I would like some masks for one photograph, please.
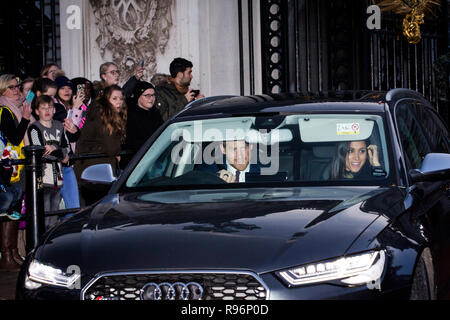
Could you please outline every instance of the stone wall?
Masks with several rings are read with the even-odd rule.
[[[173,58],[181,56],[194,63],[192,87],[201,90],[205,95],[228,94],[240,94],[240,86],[238,8],[238,1],[228,0],[90,0],[61,0],[61,30],[62,66],[69,77],[84,76],[92,80],[99,80],[98,70],[101,63],[114,60],[122,72],[121,83],[125,82],[143,59],[145,63],[147,81],[155,73],[169,73],[169,65]],[[259,28],[254,28],[255,55],[256,93],[260,92],[260,58],[258,53],[259,35]],[[245,79],[248,79],[248,37],[246,19],[247,11],[244,5],[244,51]],[[66,23],[74,15],[73,6],[80,8],[81,18],[81,29],[75,29]],[[258,16],[259,0],[254,0],[255,13],[254,18],[255,26],[259,21]],[[248,91],[248,85],[246,80],[243,87]]]

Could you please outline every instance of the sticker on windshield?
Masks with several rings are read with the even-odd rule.
[[[372,171],[372,176],[377,177],[383,177],[387,176],[387,172],[382,168],[374,168]]]
[[[337,135],[356,135],[360,134],[360,124],[358,123],[338,123],[337,126]]]

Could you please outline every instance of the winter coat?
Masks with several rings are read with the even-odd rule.
[[[99,109],[96,105],[88,109],[90,110],[88,111],[86,122],[81,133],[80,138],[77,143],[76,154],[81,155],[83,154],[100,153],[108,154],[109,158],[102,158],[82,160],[75,161],[74,169],[79,184],[80,182],[81,175],[84,169],[95,164],[108,163],[112,166],[114,173],[117,169],[117,161],[116,156],[121,152],[121,137],[117,134],[110,135],[104,125],[100,115]]]
[[[132,105],[128,104],[127,133],[125,145],[125,149],[135,152],[137,152],[141,146],[145,143],[158,128],[164,123],[159,111],[155,106],[148,110],[141,108],[137,104]]]
[[[19,145],[24,138],[28,127],[30,122],[30,120],[23,118],[18,122],[14,115],[10,112],[2,112],[0,122],[0,130],[7,139],[10,142],[15,145]]]
[[[186,99],[185,95],[179,92],[176,87],[173,83],[168,83],[160,86],[156,87],[156,105],[158,108],[162,117],[163,121],[166,121],[179,112],[188,104],[188,100]]]
[[[29,125],[30,121],[22,117],[19,122],[14,113],[4,109],[1,113],[0,122],[0,131],[2,136],[8,141],[15,146],[19,146],[24,139],[26,134],[27,129]],[[5,186],[9,185],[9,182],[14,171],[21,166],[14,166],[17,168],[13,171],[13,167],[2,167],[0,170],[0,175],[2,179],[1,184],[5,185]],[[3,108],[11,110],[10,107],[0,106],[0,108]],[[22,187],[25,187],[25,182],[21,179]],[[23,177],[23,170],[20,170],[21,178]],[[3,150],[1,150],[0,157],[1,158],[3,154]]]

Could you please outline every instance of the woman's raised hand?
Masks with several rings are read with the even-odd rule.
[[[138,67],[136,71],[135,76],[137,80],[141,81],[142,77],[143,79],[144,73],[145,68],[143,67]]]
[[[26,120],[30,120],[32,112],[31,103],[26,100],[25,100],[23,104],[21,109],[22,117],[26,119]]]
[[[73,107],[78,109],[83,105],[85,96],[81,91],[78,91],[76,95],[73,98]]]
[[[366,148],[368,149],[369,159],[371,166],[376,167],[382,166],[380,165],[379,159],[378,150],[376,145],[370,145]]]

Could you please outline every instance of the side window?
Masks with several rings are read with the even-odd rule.
[[[449,139],[448,135],[448,131],[446,127],[435,111],[425,106],[418,104],[417,108],[420,112],[420,119],[428,139],[432,152],[439,153],[450,153]]]
[[[413,169],[420,168],[425,155],[431,152],[430,146],[425,134],[420,124],[420,119],[416,113],[414,104],[410,102],[400,102],[396,109],[396,116],[402,147],[407,159],[408,169]]]

